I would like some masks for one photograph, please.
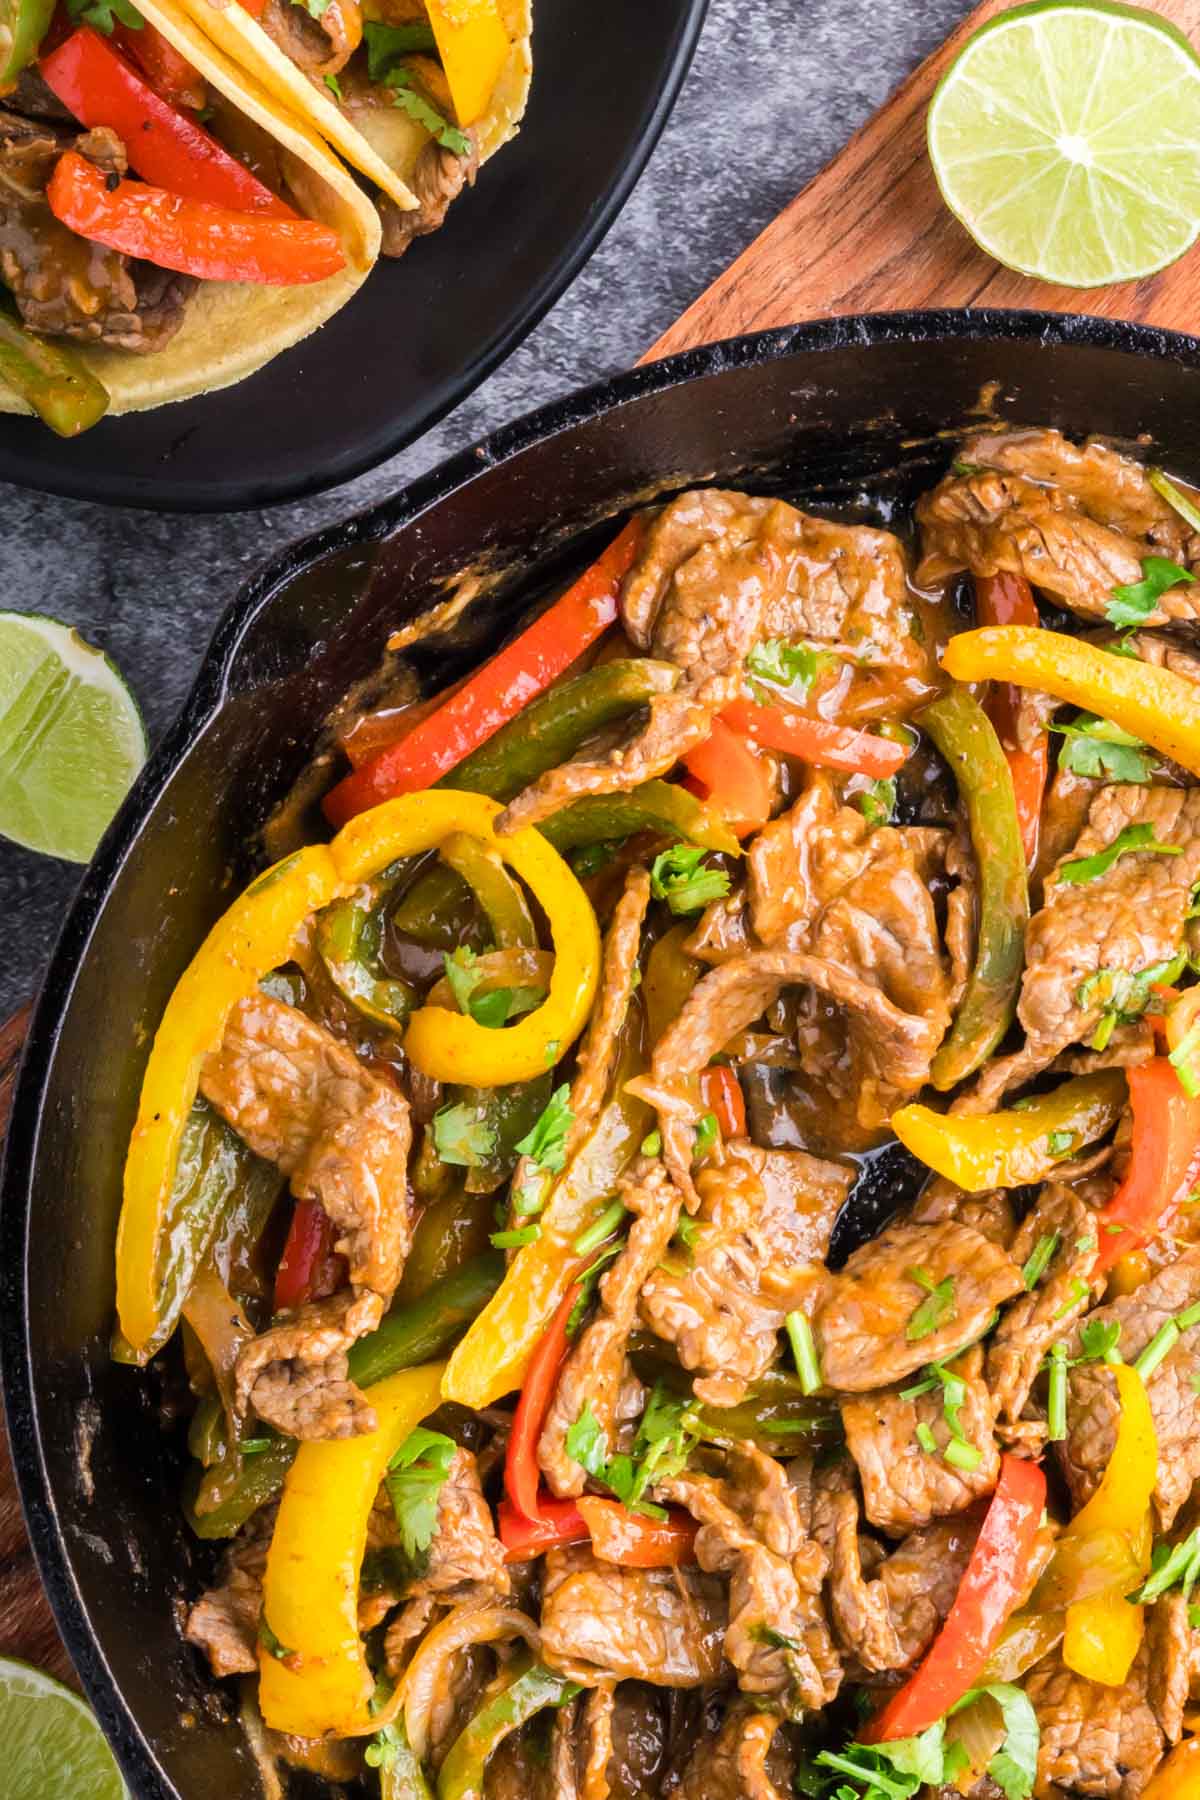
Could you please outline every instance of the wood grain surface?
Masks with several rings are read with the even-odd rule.
[[[646,353],[643,362],[728,336],[836,314],[928,307],[982,306],[1088,312],[1186,331],[1200,329],[1200,247],[1170,269],[1145,281],[1086,292],[1042,284],[1004,270],[976,248],[942,203],[925,153],[924,114],[937,80],[970,33],[1009,1],[985,0],[946,44],[916,70],[848,145]],[[17,1655],[73,1680],[25,1538],[3,1427],[0,1421],[0,1654]],[[27,1008],[0,1027],[0,1141],[6,1126],[16,1059],[28,1016]],[[1193,38],[1200,38],[1200,0],[1157,0],[1154,9]]]
[[[1050,285],[1007,271],[978,249],[942,202],[925,149],[925,112],[937,81],[972,31],[1006,7],[1008,0],[985,0],[938,52],[925,61],[826,167],[652,347],[643,362],[724,337],[831,315],[928,307],[998,307],[1084,312],[1193,332],[1200,330],[1200,245],[1168,270],[1139,282],[1085,290]],[[1200,0],[1149,0],[1150,7],[1196,40],[1200,39]]]

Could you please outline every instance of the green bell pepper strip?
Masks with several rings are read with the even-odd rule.
[[[370,1022],[391,1032],[401,1032],[420,999],[409,984],[390,975],[381,963],[381,950],[386,914],[398,871],[392,868],[370,886],[364,897],[342,899],[325,908],[317,917],[316,948],[337,992]]]
[[[395,1304],[405,1307],[424,1297],[435,1285],[453,1275],[477,1257],[488,1254],[490,1235],[495,1228],[493,1201],[487,1193],[468,1192],[461,1181],[428,1203],[421,1215],[395,1298]]]
[[[63,438],[75,437],[98,422],[109,409],[110,395],[73,352],[23,329],[7,303],[0,300],[0,376],[50,429]],[[24,65],[17,58],[25,53],[16,47],[25,39],[20,15],[8,49],[9,71],[0,73],[0,81],[8,79]],[[5,55],[5,35],[0,30],[0,57]],[[27,0],[15,0],[23,13]]]
[[[950,767],[966,809],[980,883],[976,958],[952,1027],[932,1062],[931,1081],[936,1088],[947,1091],[977,1071],[996,1048],[1014,1015],[1023,964],[1025,935],[1029,917],[1028,879],[1010,767],[994,728],[983,709],[965,687],[956,685],[920,713],[914,722],[930,736]]]
[[[349,1351],[349,1376],[364,1388],[406,1368],[418,1366],[442,1355],[482,1309],[505,1276],[504,1255],[490,1251],[430,1288],[417,1302],[394,1308],[375,1332],[359,1340]],[[277,1498],[298,1448],[294,1439],[282,1438],[266,1450],[245,1459],[233,1489],[222,1495],[218,1504],[205,1505],[212,1497],[212,1483],[206,1489],[203,1471],[193,1468],[185,1485],[185,1513],[194,1532],[204,1540],[233,1536],[253,1513]]]
[[[406,1738],[402,1716],[388,1730],[385,1757],[379,1765],[380,1800],[434,1800],[433,1792],[426,1779],[420,1763]]]
[[[778,1364],[750,1383],[743,1399],[730,1407],[698,1407],[696,1416],[702,1437],[709,1442],[726,1443],[733,1439],[747,1440],[771,1454],[794,1454],[805,1448],[818,1449],[839,1445],[843,1436],[838,1405],[830,1399],[805,1395],[797,1373]],[[693,1375],[682,1367],[664,1342],[645,1332],[636,1332],[629,1338],[629,1357],[635,1372],[648,1386],[658,1382],[675,1394],[693,1398]]]
[[[166,1222],[160,1240],[164,1253],[159,1268],[159,1323],[145,1354],[154,1355],[172,1336],[199,1270],[211,1258],[226,1264],[238,1237],[257,1239],[278,1196],[282,1182],[277,1169],[256,1157],[204,1099],[196,1098],[184,1126]],[[115,1360],[140,1362],[117,1334],[111,1347]]]
[[[6,85],[15,81],[18,75],[36,59],[54,12],[55,0],[0,0],[0,84]]]
[[[683,945],[695,928],[695,920],[687,920],[673,926],[653,944],[647,959],[642,986],[643,1001],[646,1011],[648,1042],[654,1045],[679,1014],[707,967],[684,950]]]
[[[502,1741],[545,1707],[563,1707],[581,1691],[578,1684],[536,1662],[517,1675],[510,1685],[490,1699],[473,1717],[451,1747],[438,1775],[437,1800],[483,1800],[486,1762]]]
[[[494,735],[438,784],[481,793],[506,803],[540,775],[568,760],[593,733],[623,718],[658,695],[674,689],[680,672],[671,664],[646,658],[611,661],[557,684]]]
[[[537,937],[530,909],[520,886],[494,849],[466,833],[454,833],[439,846],[439,854],[442,861],[470,890],[489,926],[492,940],[497,948],[536,948]]]

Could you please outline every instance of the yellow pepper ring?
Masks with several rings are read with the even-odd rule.
[[[996,626],[971,631],[951,637],[943,656],[943,668],[957,681],[999,680],[1042,691],[1088,710],[1125,729],[1195,775],[1200,775],[1200,717],[1194,683],[1170,670],[1152,666],[1040,627]]]
[[[503,807],[486,796],[438,788],[389,800],[350,821],[328,847],[340,879],[350,890],[373,877],[398,857],[434,849],[454,832],[465,831],[490,845],[528,886],[549,919],[555,959],[546,1002],[515,1025],[499,1030],[483,1026],[471,1018],[441,1006],[423,1006],[412,1017],[402,1046],[415,1068],[432,1079],[488,1088],[529,1080],[545,1073],[576,1038],[586,1022],[596,992],[600,963],[600,937],[595,915],[583,889],[563,859],[534,828],[501,838],[492,827]]]
[[[285,858],[257,878],[214,925],[171,994],[155,1036],[144,1075],[138,1112],[125,1165],[124,1194],[117,1239],[117,1304],[120,1329],[140,1361],[154,1353],[161,1316],[158,1262],[184,1126],[196,1095],[203,1059],[221,1043],[228,1015],[237,1002],[253,991],[262,977],[291,958],[296,938],[311,914],[341,895],[336,868],[327,848],[318,845]]]
[[[261,1712],[269,1728],[309,1738],[374,1729],[368,1707],[375,1685],[358,1630],[359,1585],[370,1512],[391,1459],[418,1424],[439,1406],[443,1362],[398,1372],[365,1390],[378,1418],[376,1431],[349,1439],[302,1442],[286,1479],[264,1573],[262,1617],[272,1636],[259,1646]]]

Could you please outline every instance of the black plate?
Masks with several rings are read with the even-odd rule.
[[[382,506],[290,551],[247,587],[222,622],[184,714],[152,759],[88,869],[51,964],[18,1085],[0,1209],[0,1359],[13,1451],[35,1550],[63,1636],[139,1800],[192,1800],[258,1792],[240,1734],[176,1628],[174,1607],[200,1590],[214,1559],[188,1535],[179,1513],[180,1437],[161,1433],[153,1380],[109,1361],[114,1234],[124,1158],[146,1047],[172,985],[244,871],[244,845],[309,756],[319,722],[346,687],[372,667],[396,618],[429,603],[447,575],[484,552],[509,575],[483,604],[454,655],[428,658],[426,676],[442,680],[506,629],[523,598],[590,552],[630,501],[709,479],[780,493],[813,506],[861,504],[877,517],[908,501],[946,465],[948,432],[968,421],[984,384],[995,380],[1007,416],[1132,439],[1142,432],[1184,477],[1200,477],[1200,341],[1106,321],[1017,313],[932,313],[831,321],[721,344],[634,372],[557,404],[492,437]],[[903,1163],[880,1158],[838,1230],[841,1249],[879,1224],[908,1183]]]
[[[439,233],[418,242],[399,263],[381,262],[358,295],[319,332],[231,389],[153,411],[105,421],[78,440],[64,443],[32,419],[0,415],[0,479],[74,498],[167,510],[222,511],[282,501],[343,483],[398,452],[472,391],[544,315],[592,253],[629,194],[666,122],[699,35],[708,0],[604,0],[604,4],[534,0],[534,75],[529,107],[520,134],[483,170],[478,186],[456,203]]]

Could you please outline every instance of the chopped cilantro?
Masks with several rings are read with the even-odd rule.
[[[608,1458],[607,1437],[591,1410],[590,1401],[585,1400],[583,1409],[566,1433],[565,1446],[568,1455],[596,1480],[603,1480]]]
[[[409,1435],[390,1459],[384,1481],[393,1510],[405,1556],[414,1564],[428,1549],[436,1532],[439,1499],[457,1449],[453,1439],[419,1425]]]
[[[987,472],[984,466],[960,458],[954,460],[951,465],[952,472],[958,477],[968,477]]]
[[[707,1112],[697,1121],[692,1158],[697,1161],[702,1160],[714,1146],[719,1136],[719,1128],[715,1113]]]
[[[640,1147],[641,1154],[650,1157],[658,1157],[662,1150],[662,1139],[661,1132],[657,1129],[653,1129],[642,1141]]]
[[[655,857],[651,870],[651,888],[654,898],[666,901],[671,912],[677,916],[691,914],[726,896],[730,890],[730,879],[724,871],[704,865],[705,849],[679,843]]]
[[[681,1214],[676,1227],[675,1236],[689,1252],[693,1253],[698,1242],[703,1228],[700,1222],[685,1214]]]
[[[1081,1277],[1074,1277],[1069,1285],[1066,1298],[1052,1316],[1052,1322],[1057,1322],[1068,1315],[1080,1302],[1087,1299],[1090,1291],[1087,1283]]]
[[[330,74],[324,76],[324,83],[340,104],[343,99],[341,87],[336,75]]]
[[[272,1658],[282,1661],[296,1653],[282,1643],[274,1632],[264,1614],[260,1615],[258,1630],[258,1641]]]
[[[1039,1236],[1030,1256],[1023,1267],[1023,1279],[1027,1291],[1035,1288],[1045,1272],[1057,1249],[1060,1241],[1060,1234],[1056,1232]]]
[[[1137,852],[1175,856],[1182,854],[1183,846],[1159,843],[1154,836],[1153,827],[1147,822],[1124,827],[1107,847],[1090,856],[1066,862],[1058,868],[1057,877],[1060,881],[1073,885],[1087,883],[1107,873],[1123,855]]]
[[[111,36],[116,24],[120,24],[128,29],[141,30],[146,21],[130,0],[67,0],[67,9],[70,16],[75,22],[88,24],[106,36]]]
[[[449,122],[418,90],[413,76],[402,64],[398,63],[389,68],[382,82],[393,91],[393,104],[429,131],[439,145],[461,158],[470,155],[472,145],[470,137]]]
[[[1104,1321],[1093,1317],[1083,1324],[1080,1332],[1081,1362],[1093,1361],[1120,1362],[1122,1358],[1118,1346],[1121,1333],[1120,1320]]]
[[[937,1443],[931,1428],[925,1421],[921,1421],[916,1424],[915,1433],[917,1442],[926,1453],[933,1455],[937,1453]]]
[[[445,976],[460,1012],[464,1014],[469,1013],[471,999],[484,974],[478,969],[478,959],[474,951],[465,946],[460,946],[452,954],[444,952],[443,961]]]
[[[565,1167],[567,1139],[575,1117],[569,1102],[570,1087],[564,1083],[554,1091],[547,1105],[530,1131],[515,1144],[518,1153],[529,1157],[541,1167],[557,1174]]]
[[[499,1029],[511,1019],[540,1007],[547,996],[545,989],[534,987],[501,987],[486,994],[473,996],[469,1004],[470,1015],[477,1023],[488,1028]]]
[[[623,1247],[623,1241],[617,1241],[605,1247],[578,1280],[579,1293],[567,1319],[567,1335],[574,1338],[580,1326],[601,1273],[620,1253]]]
[[[868,788],[855,795],[855,801],[867,824],[873,829],[889,823],[895,808],[897,791],[895,779],[890,778],[871,781]]]
[[[537,1240],[541,1234],[541,1226],[536,1222],[518,1228],[498,1230],[490,1235],[489,1241],[493,1247],[499,1249],[520,1248]]]
[[[822,670],[834,660],[830,652],[814,650],[803,644],[790,644],[784,639],[776,638],[762,641],[752,649],[745,662],[748,675],[800,699],[806,698]],[[768,704],[773,703],[770,694],[759,697]]]
[[[1065,740],[1059,758],[1059,768],[1082,777],[1138,784],[1147,784],[1158,757],[1144,742],[1111,722],[1091,714],[1081,713],[1072,724],[1050,724],[1049,729],[1062,735]]]
[[[433,1118],[431,1129],[436,1154],[443,1163],[471,1168],[479,1167],[495,1154],[497,1149],[497,1131],[495,1125],[480,1117],[476,1109],[464,1102],[441,1107]]]
[[[367,19],[362,28],[368,54],[368,74],[372,82],[384,81],[391,64],[408,54],[436,52],[436,41],[431,27],[424,23],[393,26]]]
[[[1162,594],[1178,585],[1194,583],[1195,577],[1186,569],[1172,560],[1157,556],[1149,556],[1141,560],[1142,578],[1140,582],[1115,586],[1112,590],[1112,597],[1106,609],[1106,618],[1119,628],[1135,628],[1143,624],[1155,611]]]
[[[1143,1015],[1152,998],[1151,990],[1155,984],[1172,985],[1186,964],[1186,955],[1182,952],[1172,960],[1155,964],[1135,973],[1113,968],[1101,968],[1082,982],[1074,995],[1076,1004],[1087,1011],[1097,1005],[1103,1007],[1100,1023],[1090,1042],[1091,1049],[1104,1050],[1117,1023],[1132,1023]]]
[[[1133,1604],[1149,1604],[1157,1600],[1172,1588],[1178,1586],[1185,1600],[1190,1600],[1192,1590],[1200,1576],[1200,1527],[1195,1527],[1189,1535],[1174,1546],[1164,1544],[1156,1545],[1152,1560],[1152,1572],[1140,1588],[1127,1597]]]
[[[1049,1155],[1056,1158],[1062,1157],[1070,1153],[1075,1144],[1076,1134],[1069,1130],[1056,1130],[1049,1133],[1046,1139],[1046,1150]]]
[[[928,1271],[918,1266],[911,1266],[904,1271],[907,1276],[925,1291],[926,1297],[915,1309],[906,1327],[906,1339],[911,1342],[919,1341],[933,1333],[956,1316],[956,1306],[954,1298],[954,1279],[950,1275],[936,1285]]]
[[[681,1472],[699,1439],[695,1402],[674,1397],[656,1383],[643,1414],[630,1452],[607,1457],[607,1440],[587,1401],[566,1437],[566,1450],[586,1471],[632,1510],[662,1517],[662,1510],[644,1499],[653,1482]]]
[[[962,1425],[960,1410],[966,1399],[966,1382],[946,1367],[944,1363],[931,1363],[923,1377],[913,1384],[901,1390],[900,1399],[912,1401],[940,1386],[942,1391],[943,1415],[950,1433],[950,1441],[942,1453],[944,1461],[964,1469],[974,1469],[982,1459],[982,1453],[967,1437]],[[936,1441],[928,1425],[923,1422],[916,1427],[918,1442],[931,1454],[936,1453]]]
[[[293,0],[294,4],[301,6],[315,21],[320,21],[328,10],[331,0]]]

